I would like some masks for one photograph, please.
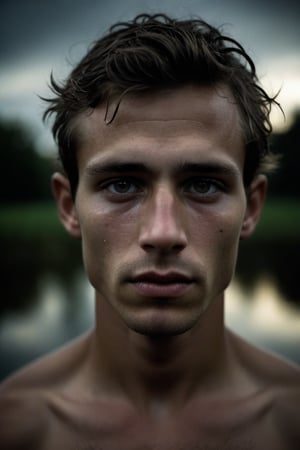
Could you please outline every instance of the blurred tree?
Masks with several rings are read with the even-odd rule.
[[[29,132],[21,125],[15,122],[0,122],[0,146],[1,157],[0,198],[1,204],[16,203],[20,203],[47,200],[51,198],[50,185],[49,181],[51,172],[51,163],[49,159],[41,156],[37,152]]]
[[[300,199],[300,185],[299,178],[300,156],[300,110],[295,115],[292,123],[289,129],[283,133],[274,133],[271,143],[274,153],[282,155],[279,171],[270,177],[269,190],[269,195],[279,197],[287,197],[296,199]]]

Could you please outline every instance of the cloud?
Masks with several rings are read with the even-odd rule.
[[[107,0],[53,0],[49,2],[38,2],[31,0],[24,1],[1,1],[0,8],[1,17],[5,17],[1,24],[0,53],[1,74],[0,79],[0,115],[30,121],[40,134],[44,132],[41,123],[41,105],[36,94],[44,95],[47,91],[47,85],[52,69],[58,78],[64,78],[71,68],[68,62],[76,63],[85,52],[88,44],[104,32],[115,21],[126,20],[143,11],[153,12],[160,11],[182,17],[199,15],[217,25],[224,23],[227,32],[241,41],[256,63],[265,84],[276,90],[282,86],[281,99],[287,114],[300,105],[299,89],[300,81],[300,71],[295,62],[299,60],[300,33],[299,21],[300,15],[300,2],[289,2],[288,6],[283,0],[259,2],[254,0],[250,3],[229,0],[225,3],[220,0],[166,0],[162,4],[161,0],[129,0],[125,3],[120,0],[111,1]],[[278,112],[274,120],[279,124],[280,116]]]

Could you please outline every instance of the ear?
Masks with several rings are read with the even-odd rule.
[[[60,173],[57,172],[52,175],[51,181],[52,191],[56,201],[59,217],[61,221],[68,233],[72,236],[77,238],[81,236],[80,225],[77,217],[75,205],[72,196],[70,187],[70,183],[67,177]]]
[[[246,193],[247,195],[247,206],[245,215],[241,231],[240,238],[244,239],[250,236],[254,230],[259,220],[267,189],[267,178],[263,175],[257,175],[254,179],[248,188]]]

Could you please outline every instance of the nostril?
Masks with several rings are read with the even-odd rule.
[[[148,243],[146,243],[142,245],[142,247],[145,251],[149,251],[155,249],[155,246]]]
[[[159,253],[179,252],[183,250],[184,249],[186,245],[178,243],[177,244],[164,242],[160,242],[160,243],[153,244],[149,243],[145,243],[141,246],[145,252],[151,252],[155,251]]]
[[[172,251],[178,252],[185,248],[187,244],[187,238],[185,233],[182,228],[177,226],[169,227],[145,227],[139,238],[139,244],[141,248],[148,252],[155,250],[163,253]]]

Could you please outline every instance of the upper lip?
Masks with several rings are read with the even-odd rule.
[[[183,283],[188,283],[192,282],[192,278],[182,273],[174,271],[171,271],[166,273],[162,273],[153,271],[148,271],[150,272],[146,272],[136,275],[138,276],[133,277],[132,282],[147,282],[160,284]]]

